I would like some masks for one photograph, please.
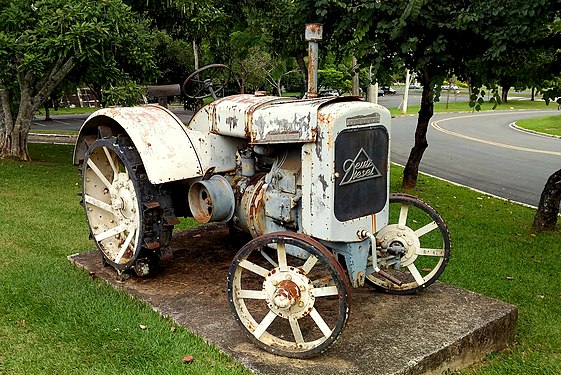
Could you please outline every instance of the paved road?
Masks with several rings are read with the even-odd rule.
[[[427,135],[429,146],[424,155],[420,167],[421,171],[503,197],[535,206],[538,204],[541,192],[548,177],[561,167],[561,139],[540,136],[513,129],[508,125],[518,120],[526,118],[561,114],[559,111],[502,111],[473,114],[443,114],[434,116]],[[401,164],[405,164],[414,141],[414,133],[417,117],[394,117],[392,125],[392,161]]]
[[[88,117],[88,114],[77,114],[65,115],[51,114],[52,121],[44,121],[44,116],[37,116],[31,127],[31,132],[38,130],[79,130],[81,126]],[[192,117],[192,111],[185,111],[180,108],[173,108],[172,110],[182,121],[186,122]]]

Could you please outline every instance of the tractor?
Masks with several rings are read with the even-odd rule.
[[[87,119],[80,130],[74,153],[74,163],[82,168],[82,202],[92,237],[105,263],[116,269],[119,275],[135,273],[140,276],[149,274],[161,260],[172,258],[169,246],[178,217],[192,217],[201,224],[216,222],[227,223],[233,234],[241,232],[251,236],[233,258],[227,277],[227,296],[233,315],[251,340],[266,351],[293,358],[307,358],[326,351],[341,334],[349,316],[351,288],[370,284],[375,290],[396,294],[414,293],[432,284],[444,270],[450,255],[450,236],[444,221],[432,207],[413,196],[389,193],[391,114],[382,106],[349,96],[294,99],[257,93],[217,97],[226,83],[221,78],[229,72],[225,65],[213,64],[197,70],[184,81],[183,90],[189,98],[199,100],[211,95],[215,100],[204,106],[185,124],[171,111],[160,105],[100,109]]]

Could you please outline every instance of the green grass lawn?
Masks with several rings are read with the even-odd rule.
[[[518,100],[512,100],[496,107],[495,111],[504,110],[539,110],[556,109],[555,103],[547,105],[542,101]],[[451,96],[447,109],[446,106],[446,97],[442,94],[439,102],[435,102],[434,109],[434,113],[459,112],[476,112],[473,108],[469,107],[469,102],[455,102]],[[408,106],[407,114],[412,115],[416,115],[420,109],[420,105],[414,105],[412,106]],[[493,104],[486,102],[481,105],[481,111],[493,110]],[[388,108],[393,116],[402,115],[402,110],[395,107]]]
[[[97,279],[93,279],[66,259],[68,255],[93,248],[78,195],[80,191],[78,171],[71,164],[72,147],[30,144],[32,163],[23,163],[11,160],[0,160],[0,335],[0,374],[234,374],[249,373],[244,368],[181,327],[155,313],[144,303],[136,300]],[[505,352],[490,355],[483,363],[463,372],[467,374],[561,374],[561,233],[534,233],[530,227],[534,212],[530,209],[493,198],[431,178],[422,176],[416,189],[408,192],[422,197],[437,209],[448,224],[452,238],[452,256],[442,281],[515,304],[520,308],[516,344]],[[392,170],[392,191],[398,190],[402,170],[394,166]],[[195,361],[184,365],[181,360],[185,355],[194,355]]]
[[[72,147],[31,144],[29,148],[34,162],[26,163],[0,159],[0,374],[236,374],[249,373],[243,367],[202,340],[154,312],[149,306],[132,298],[101,281],[92,279],[88,274],[70,263],[66,258],[69,254],[92,249],[94,245],[88,238],[88,231],[78,195],[80,191],[78,170],[71,164]],[[190,364],[182,364],[182,357],[192,355],[195,360]],[[140,325],[148,327],[144,331]]]
[[[57,111],[50,107],[49,112],[50,116],[62,115],[77,114],[87,114],[92,113],[99,109],[98,107],[84,107],[64,108],[60,107]],[[45,116],[45,110],[46,109],[42,108],[35,112],[35,116],[39,118]]]
[[[517,121],[516,125],[526,129],[543,133],[559,136],[561,136],[561,114],[556,116],[550,116],[528,119]]]

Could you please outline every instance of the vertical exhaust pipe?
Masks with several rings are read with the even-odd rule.
[[[317,83],[318,59],[318,42],[322,40],[323,26],[322,24],[306,24],[305,35],[305,39],[309,42],[308,47],[308,53],[309,57],[308,62],[308,90],[306,96],[308,98],[315,98],[318,96]]]

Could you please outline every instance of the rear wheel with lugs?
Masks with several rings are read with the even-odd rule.
[[[175,217],[173,213],[171,197],[162,187],[152,185],[147,178],[140,156],[128,137],[121,136],[98,139],[91,144],[85,156],[82,171],[82,195],[84,208],[92,236],[106,263],[112,266],[121,273],[128,270],[133,270],[140,276],[147,275],[157,264],[160,257],[166,253],[166,247],[170,241]]]

